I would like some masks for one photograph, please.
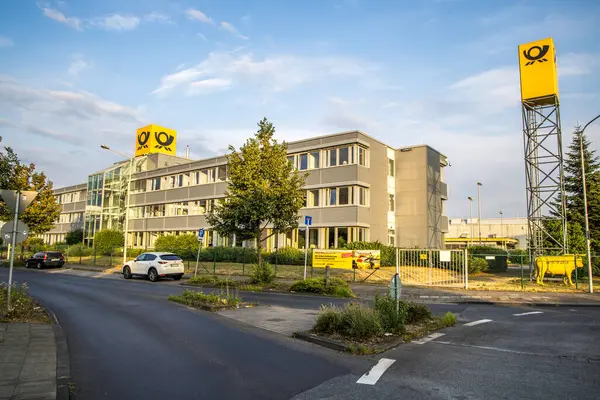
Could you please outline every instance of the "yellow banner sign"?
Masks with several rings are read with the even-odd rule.
[[[361,269],[371,269],[380,267],[380,250],[335,250],[313,249],[312,263],[313,267],[322,268],[329,266],[333,268],[352,269],[356,268]]]
[[[175,130],[153,124],[137,129],[136,136],[135,157],[147,154],[158,153],[162,153],[172,155],[176,155],[176,139],[177,135]]]
[[[558,97],[558,81],[556,63],[556,54],[552,38],[548,38],[543,40],[520,45],[518,46],[521,90],[521,96],[522,100],[540,105],[549,104],[553,104]]]

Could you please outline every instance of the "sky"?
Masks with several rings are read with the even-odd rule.
[[[444,213],[454,219],[468,216],[468,197],[477,195],[476,181],[482,182],[482,217],[526,217],[523,148],[517,45],[552,36],[557,50],[562,126],[565,146],[570,142],[574,125],[585,123],[600,112],[600,2],[593,0],[540,1],[398,0],[305,0],[301,1],[237,0],[180,1],[176,0],[1,0],[0,5],[0,137],[26,161],[35,163],[59,187],[85,182],[87,175],[119,160],[119,156],[101,149],[101,144],[133,155],[136,128],[152,123],[178,130],[179,154],[190,144],[192,159],[224,154],[229,145],[239,146],[256,131],[256,122],[267,116],[277,128],[276,138],[288,141],[358,129],[395,148],[426,143],[447,156],[451,164],[444,173],[450,190]],[[591,125],[586,131],[595,149],[600,141],[600,124]]]

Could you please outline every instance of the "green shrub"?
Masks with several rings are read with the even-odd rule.
[[[313,278],[309,278],[305,280],[300,280],[296,282],[290,287],[290,291],[297,292],[331,295],[338,297],[349,298],[355,297],[354,293],[352,292],[348,283],[340,278],[330,278],[329,283],[326,287],[325,282],[325,278],[321,277],[317,277]]]
[[[45,250],[46,246],[42,238],[32,237],[31,237],[27,239],[25,243],[26,251],[35,252],[33,253],[43,251]]]
[[[176,252],[176,247],[177,237],[174,235],[164,235],[157,237],[154,243],[154,250],[160,252]]]
[[[488,264],[485,259],[484,259],[477,257],[469,256],[468,260],[469,274],[473,274],[476,273],[481,272],[487,269],[488,265]]]
[[[65,242],[70,246],[78,244],[82,242],[83,240],[83,229],[76,229],[69,232],[65,235]]]
[[[88,256],[92,254],[93,253],[93,249],[84,245],[81,243],[70,246],[65,253],[69,256],[71,257]]]
[[[487,262],[488,266],[488,270],[492,272],[502,272],[507,270],[508,266],[508,253],[504,250],[500,248],[491,247],[487,246],[476,246],[470,247],[468,249],[469,254],[477,258],[483,259]],[[485,260],[485,256],[494,256],[495,259]]]
[[[174,295],[170,295],[167,299],[190,306],[201,306],[206,304],[213,305],[229,305],[234,306],[240,303],[241,299],[232,295],[232,294],[223,292],[206,294],[202,292],[190,290],[185,290],[180,296]]]
[[[382,334],[383,330],[378,313],[373,309],[364,305],[356,303],[351,303],[345,305],[341,312],[341,318],[340,333],[344,336],[351,339],[362,341],[369,340]]]
[[[249,275],[250,282],[254,284],[268,284],[273,282],[275,278],[274,270],[271,265],[267,262],[263,260],[262,264],[254,264],[251,271]]]
[[[451,312],[447,312],[441,319],[442,322],[445,327],[450,327],[455,325],[456,323],[456,316]]]
[[[94,244],[97,254],[109,255],[113,254],[114,255],[119,248],[123,247],[124,243],[124,237],[123,232],[116,230],[101,230],[96,233],[94,237]]]
[[[406,303],[406,324],[412,324],[421,322],[432,319],[431,311],[425,306],[420,304],[412,303],[408,302],[410,303]]]
[[[304,249],[299,249],[291,247],[282,247],[276,252],[266,253],[265,258],[271,263],[276,263],[286,265],[304,265],[305,254]],[[307,261],[308,265],[312,265],[312,249],[308,249]]]
[[[396,300],[388,294],[381,296],[378,292],[374,299],[374,308],[379,315],[383,329],[387,332],[392,333],[398,333],[403,331],[406,317],[407,308],[404,303],[400,304],[398,308],[398,313],[396,310]]]
[[[205,285],[209,286],[222,287],[229,287],[233,288],[238,286],[238,282],[230,279],[231,278],[221,278],[214,275],[201,275],[188,279],[187,284],[201,286]]]
[[[330,306],[326,306],[322,305],[319,313],[317,317],[315,325],[313,329],[315,332],[325,334],[333,334],[339,331],[341,326],[342,320],[342,316],[340,310],[336,307],[332,305]]]

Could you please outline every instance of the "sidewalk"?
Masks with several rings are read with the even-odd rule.
[[[6,323],[0,323],[0,399],[21,400],[21,399],[34,400],[56,399],[57,391],[57,354],[56,343],[52,324]]]

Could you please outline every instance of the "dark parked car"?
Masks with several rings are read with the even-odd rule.
[[[47,267],[57,267],[61,268],[65,264],[65,260],[63,254],[59,252],[54,252],[51,251],[47,252],[40,252],[35,254],[30,258],[26,260],[26,268],[35,267],[39,269]]]

